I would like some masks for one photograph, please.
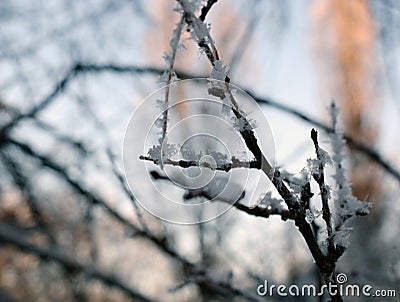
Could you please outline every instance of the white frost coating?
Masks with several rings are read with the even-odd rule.
[[[335,207],[334,217],[335,225],[338,230],[335,233],[335,244],[346,249],[349,243],[348,239],[352,228],[345,227],[344,224],[347,220],[356,215],[367,215],[372,205],[368,202],[360,201],[352,195],[351,186],[351,182],[348,178],[344,166],[344,153],[345,143],[342,132],[337,127],[338,113],[340,112],[334,102],[330,107],[330,113],[332,124],[333,132],[331,136],[331,145],[333,154],[332,159],[336,173],[332,176],[336,184],[335,197],[334,201]]]
[[[225,97],[224,96],[222,107],[221,114],[227,117],[229,117],[231,115],[232,109],[232,105],[230,103],[229,99]]]
[[[256,123],[255,121],[251,119],[247,119],[246,117],[242,116],[240,118],[232,117],[233,122],[233,126],[236,130],[240,132],[245,131],[251,131],[256,127]]]
[[[160,109],[161,109],[162,113],[166,108],[166,104],[164,100],[158,99],[156,101],[156,107]]]
[[[168,65],[170,65],[172,61],[172,53],[168,51],[164,51],[164,52],[162,57],[167,64]]]
[[[295,194],[301,194],[302,190],[302,189],[310,180],[310,176],[308,170],[304,167],[300,172],[300,176],[294,176],[296,175],[285,170],[281,170],[281,175],[282,179],[286,181],[289,185],[289,186]]]
[[[197,161],[201,158],[202,154],[203,153],[197,154],[196,154],[194,150],[193,150],[190,145],[189,147],[182,147],[180,150],[183,159],[191,161]]]
[[[320,159],[319,158],[320,164],[322,164],[324,166],[328,164],[332,164],[332,160],[330,156],[327,151],[326,151],[320,147],[319,146],[318,153],[319,154],[317,154]]]
[[[177,82],[179,79],[176,74],[175,71],[172,70],[171,73],[171,79],[169,79],[169,71],[165,71],[162,75],[158,77],[157,83],[159,83],[169,85],[169,84]]]
[[[320,248],[322,253],[325,255],[327,255],[328,251],[327,246],[326,235],[325,238],[324,238],[320,240],[318,240],[318,244]]]
[[[260,198],[259,202],[260,206],[266,207],[267,209],[271,210],[275,209],[280,211],[281,210],[285,209],[285,207],[283,201],[280,199],[279,199],[272,197],[271,191],[266,193],[261,195]]]
[[[168,76],[169,72],[168,71],[164,71],[162,75],[158,76],[157,83],[166,84],[168,81]]]
[[[192,39],[196,41],[197,43],[200,42],[204,43],[209,44],[213,47],[214,47],[214,42],[210,34],[210,24],[207,25],[200,20],[196,18],[192,20],[191,26],[192,30],[190,33]]]
[[[325,186],[323,186],[325,190],[327,197],[327,198],[330,202],[331,199],[331,197],[332,187],[330,185],[326,184],[323,185]]]
[[[174,10],[179,12],[182,11],[182,7],[185,12],[192,13],[192,14],[199,10],[202,5],[202,0],[190,0],[192,1],[186,0],[181,0],[179,1],[181,5],[178,5]]]
[[[311,210],[307,209],[306,210],[306,220],[310,225],[313,221],[314,223],[315,218],[316,218]]]
[[[343,247],[343,248],[347,249],[349,245],[349,238],[353,229],[354,228],[348,227],[342,227],[341,230],[335,232],[335,243],[339,246]]]
[[[312,159],[307,159],[307,165],[310,172],[310,173],[315,174],[319,174],[320,170],[320,166],[325,167],[326,164],[332,165],[332,160],[327,151],[326,151],[319,147],[317,152],[317,156],[320,158]]]
[[[320,210],[314,206],[313,206],[311,210],[310,209],[306,209],[306,219],[308,223],[315,221],[315,219],[319,218],[323,213],[323,212],[324,211]],[[326,231],[326,229],[322,229],[322,231]]]
[[[148,156],[152,158],[153,159],[155,164],[160,165],[161,165],[162,161],[161,145],[153,145],[153,147],[148,150]]]
[[[230,160],[228,160],[228,155],[220,152],[214,151],[210,151],[209,154],[214,160],[217,166],[222,166],[230,162]]]
[[[170,144],[166,142],[165,142],[161,148],[161,145],[153,145],[148,151],[148,156],[153,159],[155,164],[160,165],[166,160],[170,158],[176,154],[178,149],[174,144]]]
[[[318,210],[318,207],[317,209],[314,205],[312,208],[312,212],[315,218],[316,219],[322,215],[323,213],[323,211],[322,210]]]
[[[219,98],[223,101],[222,112],[227,115],[230,110],[230,105],[229,99],[225,92],[225,79],[229,70],[229,66],[224,66],[222,60],[216,60],[213,64],[213,68],[210,75],[210,79],[208,83],[208,93]]]
[[[337,128],[337,119],[339,110],[333,102],[330,112],[334,132],[331,136],[331,144],[333,152],[332,160],[333,160],[335,171],[333,178],[335,180],[337,189],[335,198],[336,212],[339,225],[343,223],[348,219],[347,217],[356,215],[357,213],[368,214],[370,206],[370,203],[360,201],[353,196],[352,195],[350,179],[347,177],[343,162],[344,156],[344,141],[342,133]]]
[[[361,201],[356,198],[353,196],[351,196],[344,205],[341,209],[342,215],[350,216],[361,215],[366,215],[368,214],[371,207],[371,203],[365,201]]]
[[[210,77],[217,80],[224,81],[227,74],[229,70],[229,66],[224,66],[223,64],[223,60],[217,60],[215,61],[214,62],[213,69],[212,69]]]

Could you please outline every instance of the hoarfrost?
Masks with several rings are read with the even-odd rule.
[[[348,248],[349,244],[349,238],[353,229],[354,228],[348,227],[343,227],[343,228],[335,233],[335,244],[346,249]]]
[[[274,209],[278,210],[282,210],[285,208],[283,203],[281,199],[279,199],[272,197],[271,191],[261,195],[258,203],[261,206],[265,207],[270,210]]]
[[[314,223],[315,218],[316,218],[312,212],[311,210],[307,209],[306,210],[306,220],[310,225],[313,221]]]
[[[240,132],[247,131],[251,131],[256,127],[256,123],[254,120],[250,119],[246,119],[246,117],[242,116],[240,118],[232,117],[233,122],[233,126],[236,130]]]
[[[346,248],[348,247],[349,243],[348,239],[352,229],[348,227],[343,226],[346,222],[346,221],[354,216],[363,216],[368,214],[371,207],[371,203],[359,200],[352,195],[351,186],[351,182],[348,178],[344,166],[344,153],[345,143],[342,132],[337,128],[339,110],[333,102],[330,107],[330,114],[333,131],[331,135],[331,145],[333,154],[332,159],[335,170],[334,176],[332,176],[336,184],[335,196],[334,200],[335,208],[334,216],[335,225],[338,230],[335,234],[334,240],[336,245]]]

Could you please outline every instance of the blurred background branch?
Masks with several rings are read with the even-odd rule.
[[[251,208],[244,199],[219,219],[200,226],[179,227],[160,221],[142,209],[130,191],[122,172],[121,147],[125,129],[131,114],[143,99],[159,87],[155,80],[166,71],[162,56],[179,16],[173,12],[176,1],[69,1],[41,2],[20,0],[0,2],[0,213],[0,299],[23,301],[142,301],[146,300],[191,301],[232,299],[257,301],[256,288],[264,279],[285,284],[315,282],[316,275],[305,244],[295,236],[295,228],[261,207]],[[373,204],[372,216],[355,223],[352,243],[338,270],[347,272],[351,281],[385,287],[398,285],[400,276],[398,218],[400,214],[399,117],[399,96],[396,88],[399,84],[399,31],[400,6],[396,1],[370,0],[349,2],[345,0],[292,2],[279,0],[241,1],[203,1],[212,9],[204,9],[203,21],[209,23],[221,57],[231,64],[231,78],[261,105],[275,136],[278,165],[299,173],[306,158],[313,156],[314,151],[308,135],[311,125],[320,131],[320,145],[327,149],[322,133],[332,133],[326,110],[333,98],[341,106],[346,143],[352,153],[347,165],[358,198],[371,200]],[[209,75],[211,68],[192,43],[183,43],[187,50],[178,52],[176,62],[177,76],[183,80]],[[290,212],[279,213],[283,219],[293,219]],[[187,108],[180,107],[182,118],[188,115]],[[148,198],[156,199],[157,195],[149,189]],[[316,219],[315,230],[324,223]],[[190,34],[183,32],[183,42]]]

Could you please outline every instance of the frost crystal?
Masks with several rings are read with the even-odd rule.
[[[308,159],[307,161],[307,165],[309,170],[311,174],[319,174],[320,172],[320,166],[325,167],[325,165],[330,164],[332,164],[332,160],[328,153],[326,151],[319,147],[317,151],[319,153],[317,154],[318,158],[316,159]]]
[[[208,154],[214,159],[217,166],[222,166],[229,162],[228,157],[229,156],[220,152],[212,151]]]
[[[229,117],[231,113],[232,106],[229,104],[229,100],[226,98],[223,99],[222,109],[221,111],[222,115]]]
[[[352,195],[351,188],[351,182],[347,177],[343,162],[344,158],[344,141],[342,133],[337,128],[338,108],[333,102],[330,108],[330,113],[332,121],[333,132],[331,136],[331,144],[333,152],[332,160],[335,168],[335,174],[332,176],[336,183],[337,190],[336,191],[335,202],[337,219],[336,223],[340,226],[350,218],[356,215],[362,216],[363,215],[368,215],[371,204],[367,202],[360,201]]]
[[[318,149],[318,155],[320,163],[321,164],[324,166],[327,164],[332,164],[332,160],[327,151],[326,151],[320,147]]]
[[[224,101],[223,106],[223,111],[225,106],[226,107],[229,106],[227,100],[225,93],[225,90],[222,83],[218,81],[209,81],[208,84],[208,92],[209,94],[217,97]]]
[[[323,211],[322,210],[318,210],[315,206],[312,208],[312,212],[315,218],[316,219],[322,215],[323,213]]]
[[[233,122],[233,126],[236,130],[240,132],[247,131],[251,131],[254,129],[253,125],[256,126],[256,124],[254,120],[250,119],[246,119],[246,117],[242,116],[240,118],[232,117]]]
[[[156,107],[161,109],[162,113],[166,108],[166,104],[164,100],[158,99],[156,101]]]
[[[295,194],[301,194],[303,188],[310,180],[310,176],[307,169],[303,168],[300,173],[300,176],[294,176],[296,175],[285,170],[282,170],[281,173],[282,178],[289,184],[289,186]]]
[[[217,80],[224,81],[228,71],[229,71],[229,66],[224,66],[222,60],[218,60],[214,61],[213,69],[212,69],[210,77]]]
[[[348,240],[352,229],[343,226],[346,222],[346,221],[354,216],[363,216],[368,214],[371,206],[369,202],[360,201],[352,195],[350,180],[347,178],[346,171],[344,167],[344,141],[342,132],[337,129],[337,120],[339,111],[335,103],[332,103],[330,110],[330,114],[332,121],[333,132],[331,136],[331,143],[333,155],[332,160],[334,165],[335,171],[333,178],[336,183],[335,206],[335,222],[336,230],[334,240],[336,245],[346,249],[349,243]]]
[[[306,221],[310,224],[314,221],[316,217],[314,215],[311,210],[307,209],[306,210]]]
[[[191,146],[187,146],[189,147],[182,147],[180,151],[182,155],[182,156],[185,160],[194,161],[198,161],[201,157],[201,153],[200,155],[196,154],[194,150],[193,150]]]
[[[148,153],[149,157],[153,159],[155,163],[156,164],[160,165],[162,162],[161,150],[161,146],[159,145],[153,145],[153,147],[148,150]]]
[[[161,148],[161,145],[153,145],[148,151],[148,156],[153,159],[154,163],[160,165],[162,165],[165,160],[169,159],[177,153],[177,148],[174,144],[170,144],[165,142],[162,146]]]
[[[327,243],[325,238],[323,239],[318,241],[318,244],[321,250],[324,255],[327,255]]]
[[[225,82],[224,82],[228,72],[229,68],[228,66],[224,66],[222,60],[216,60],[213,64],[213,68],[210,75],[210,79],[208,83],[208,92],[209,94],[217,97],[224,101],[223,107],[222,110],[230,109],[229,107],[227,108],[223,108],[229,106],[229,101],[227,96],[225,92]]]
[[[178,11],[182,11],[182,7],[185,12],[194,13],[199,10],[202,5],[202,1],[200,0],[193,0],[189,1],[187,0],[183,0],[179,2],[182,5],[178,5],[176,9],[174,10]]]
[[[349,227],[345,227],[335,233],[335,243],[339,246],[343,248],[347,249],[349,245],[349,238],[353,229],[354,228]]]
[[[163,74],[159,76],[158,77],[157,83],[166,84],[168,81],[168,76],[169,72],[168,71],[164,71],[166,72],[163,72]]]
[[[210,25],[207,25],[198,19],[193,19],[192,26],[193,31],[191,31],[191,38],[197,42],[201,42],[205,43],[214,44],[214,42],[209,32],[210,28]]]
[[[272,197],[271,192],[267,192],[267,193],[261,195],[258,204],[265,207],[270,210],[274,209],[279,210],[283,210],[284,208],[284,206],[281,199],[279,199]]]
[[[171,64],[172,60],[172,53],[170,52],[164,51],[163,58],[164,60],[168,65]]]

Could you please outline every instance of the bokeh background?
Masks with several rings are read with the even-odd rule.
[[[274,217],[266,219],[252,217],[234,209],[210,223],[191,226],[180,226],[166,223],[150,215],[138,205],[125,182],[122,165],[122,147],[125,130],[131,115],[143,99],[162,85],[158,80],[166,66],[162,56],[169,48],[169,40],[179,16],[173,9],[177,3],[166,0],[16,1],[2,0],[0,4],[0,295],[0,301],[137,301],[145,298],[166,301],[203,301],[232,299],[230,287],[238,288],[246,294],[235,298],[239,301],[254,298],[258,284],[265,280],[275,283],[316,283],[318,278],[311,255],[293,224]],[[349,146],[347,167],[356,197],[373,203],[371,214],[355,221],[349,249],[339,263],[338,271],[346,273],[352,282],[399,290],[400,270],[400,241],[399,237],[400,197],[400,53],[399,48],[400,2],[393,0],[297,0],[218,0],[207,16],[220,56],[229,67],[233,83],[281,106],[263,104],[262,108],[274,135],[276,164],[294,173],[300,172],[307,158],[314,156],[309,134],[314,125],[295,113],[301,113],[315,121],[328,124],[328,107],[333,99],[340,107],[343,132],[372,152],[375,160],[354,146]],[[176,70],[186,77],[209,75],[211,67],[186,32],[184,36],[186,50],[177,53]],[[328,136],[321,130],[321,144],[329,151]],[[149,198],[157,198],[157,191],[147,190]],[[214,280],[220,280],[220,287],[215,288]]]

